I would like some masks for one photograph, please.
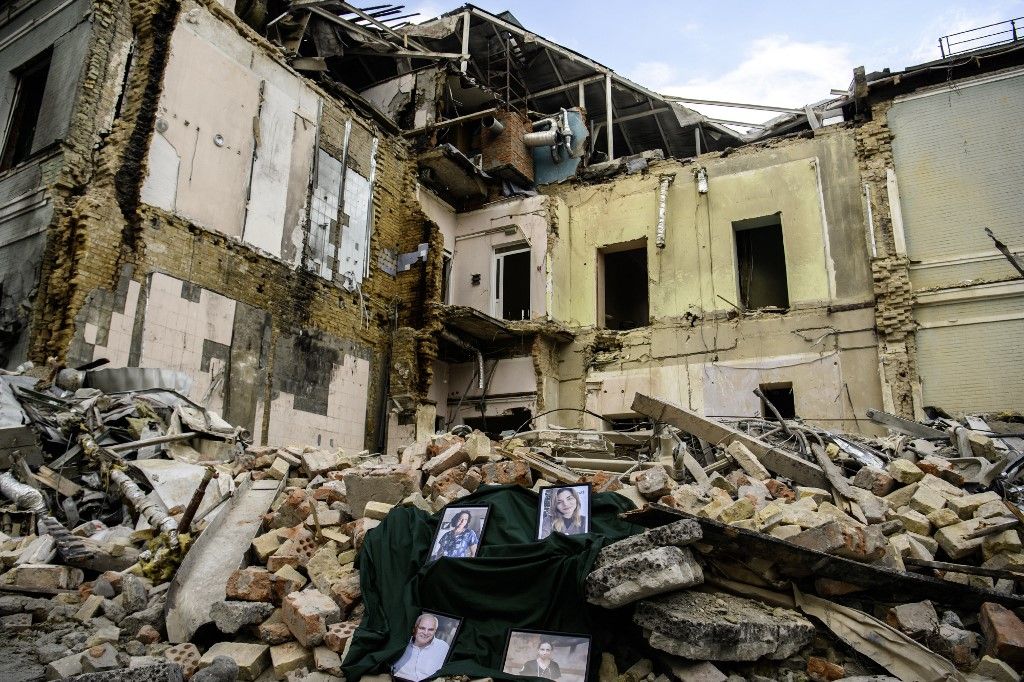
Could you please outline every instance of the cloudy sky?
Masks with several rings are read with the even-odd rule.
[[[827,98],[831,88],[845,89],[849,85],[854,67],[862,65],[870,72],[888,67],[894,70],[939,58],[938,37],[970,28],[1024,16],[1024,0],[861,0],[839,4],[791,0],[787,2],[697,2],[640,0],[611,3],[604,0],[479,0],[473,4],[494,13],[509,9],[526,28],[586,55],[641,84],[668,95],[793,107]],[[694,106],[710,116],[760,123],[772,117],[772,113]],[[461,6],[457,3],[407,1],[407,11],[419,11],[424,19]]]

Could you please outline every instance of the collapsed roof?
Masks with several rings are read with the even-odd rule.
[[[687,157],[744,143],[743,135],[622,76],[606,66],[525,29],[509,11],[496,15],[469,4],[418,25],[391,26],[388,18],[402,12],[399,6],[379,5],[362,10],[346,2],[334,0],[327,2],[291,2],[283,14],[268,22],[268,34],[293,55],[293,65],[300,70],[317,73],[358,92],[422,68],[444,64],[464,75],[469,85],[485,89],[488,96],[464,103],[470,111],[499,103],[521,111],[551,113],[563,108],[578,107],[586,111],[590,129],[590,152],[616,157],[660,148],[666,156]]]

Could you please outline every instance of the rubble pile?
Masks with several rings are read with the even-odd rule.
[[[903,422],[879,439],[830,433],[793,420],[720,422],[682,411],[650,410],[656,427],[631,450],[627,470],[570,467],[583,455],[590,464],[617,451],[601,433],[565,430],[548,444],[536,433],[513,434],[497,443],[465,427],[405,446],[398,455],[248,445],[248,434],[166,387],[148,386],[139,374],[122,377],[125,390],[103,392],[84,374],[47,370],[0,377],[6,428],[20,430],[18,447],[4,450],[0,548],[0,675],[3,679],[162,680],[340,680],[343,661],[364,614],[357,558],[366,537],[398,505],[435,513],[487,485],[517,485],[536,490],[554,484],[589,484],[593,492],[618,492],[642,507],[627,516],[651,529],[602,548],[585,584],[586,598],[595,608],[615,610],[616,632],[593,633],[605,652],[597,676],[604,682],[749,679],[836,679],[887,674],[903,679],[1017,679],[1024,664],[1024,559],[1020,534],[1019,481],[1024,439],[1001,435],[976,419]]]

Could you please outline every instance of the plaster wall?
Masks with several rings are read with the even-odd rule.
[[[543,319],[547,314],[546,301],[547,279],[545,269],[545,257],[548,246],[548,217],[546,196],[503,201],[478,210],[458,215],[455,229],[454,244],[454,257],[451,279],[451,304],[472,307],[494,317],[500,317],[500,312],[494,309],[495,250],[502,247],[520,244],[530,247],[530,302],[532,319]],[[474,275],[480,275],[480,282],[476,286],[472,282]]]

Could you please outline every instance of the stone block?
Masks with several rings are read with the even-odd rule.
[[[215,625],[219,631],[228,634],[233,634],[245,627],[251,625],[257,625],[262,622],[274,612],[274,604],[268,603],[245,601],[220,601],[213,604],[210,609],[210,615]]]
[[[923,479],[924,473],[916,464],[905,459],[894,459],[887,464],[887,473],[896,481],[905,485],[915,483]]]
[[[503,461],[483,464],[480,468],[482,483],[496,485],[503,485],[514,484],[529,488],[534,484],[529,466],[523,461]]]
[[[973,672],[976,675],[980,675],[996,682],[1020,682],[1021,678],[1021,674],[1015,670],[1006,662],[988,655],[984,655],[978,665]]]
[[[731,456],[748,475],[757,480],[766,481],[772,476],[752,452],[740,441],[733,441],[726,449],[727,453]]]
[[[948,507],[958,514],[961,519],[968,519],[972,518],[977,510],[983,505],[990,502],[1001,502],[1002,499],[999,494],[993,491],[988,491],[980,493],[971,494],[949,499],[948,503]]]
[[[484,462],[490,457],[492,449],[492,444],[487,435],[479,431],[474,431],[465,439],[464,449],[470,457],[470,461],[477,463]]]
[[[288,476],[291,466],[288,461],[278,456],[274,461],[270,468],[266,470],[267,477],[277,480],[285,480]]]
[[[949,557],[955,560],[964,558],[978,551],[983,543],[983,538],[967,539],[966,535],[978,529],[984,522],[973,519],[941,528],[935,533],[934,538]]]
[[[5,574],[6,579],[19,587],[46,590],[76,589],[84,581],[84,572],[80,569],[61,565],[43,564],[23,564],[14,567]]]
[[[313,451],[304,453],[300,456],[301,464],[307,475],[313,477],[332,471],[347,468],[350,464],[350,459],[339,456],[339,453],[334,453],[317,450]]]
[[[774,660],[782,660],[796,653],[811,641],[815,632],[814,625],[795,611],[723,593],[709,593],[687,590],[638,603],[633,618],[635,623],[643,628],[651,647],[691,660],[730,661],[751,661],[764,657]]]
[[[931,487],[920,484],[908,502],[908,506],[926,516],[946,506],[947,498]]]
[[[264,644],[235,642],[217,642],[210,647],[200,660],[199,664],[201,669],[211,665],[218,656],[226,656],[235,662],[238,667],[238,680],[254,681],[266,670],[270,663],[268,646]]]
[[[755,511],[755,505],[748,497],[742,497],[732,504],[722,510],[718,517],[721,522],[728,524],[734,524],[746,520],[752,519]]]
[[[81,651],[49,662],[45,669],[45,675],[47,680],[60,680],[77,675],[83,672],[83,668],[81,662],[83,655]]]
[[[675,484],[664,467],[660,466],[655,466],[641,472],[636,478],[635,484],[639,493],[646,499],[654,501],[671,492]]]
[[[362,518],[367,501],[375,501],[396,505],[409,495],[420,488],[420,471],[405,465],[399,465],[392,467],[364,468],[348,469],[344,475],[344,480],[349,507],[354,518]]]
[[[833,520],[819,526],[806,530],[790,539],[791,543],[819,551],[863,562],[872,562],[882,557],[886,551],[886,541],[884,535],[875,527],[856,526]]]
[[[959,487],[931,474],[927,474],[920,480],[920,485],[931,488],[948,498],[961,497],[967,495],[966,491]]]
[[[916,492],[920,484],[914,483],[900,488],[898,488],[883,498],[894,510],[908,505],[911,498]]]
[[[998,604],[987,602],[982,605],[979,615],[979,622],[985,638],[985,654],[1003,660],[1015,669],[1020,670],[1024,669],[1024,622],[1011,611]]]
[[[103,603],[104,597],[96,594],[92,594],[83,601],[80,607],[73,616],[77,620],[84,622],[88,622],[95,615],[99,608]]]
[[[657,547],[601,567],[589,575],[586,582],[587,599],[590,603],[607,608],[616,608],[650,596],[687,588],[703,582],[703,572],[688,548],[670,547]]]
[[[256,602],[271,602],[273,598],[273,574],[264,568],[256,567],[247,567],[249,568],[235,570],[230,574],[226,586],[226,595],[228,599]]]
[[[983,537],[982,548],[983,558],[987,560],[998,554],[1005,553],[1013,553],[1020,552],[1022,548],[1021,538],[1017,530],[1009,529],[1004,531]]]
[[[776,525],[767,532],[774,537],[785,540],[787,540],[802,532],[803,529],[797,525]]]
[[[341,612],[339,607],[331,598],[317,590],[312,589],[301,592],[295,592],[285,597],[282,606],[282,619],[300,644],[304,647],[315,646],[323,642],[327,626],[341,620]]]
[[[930,601],[923,601],[898,605],[888,610],[885,620],[887,624],[901,631],[917,641],[923,641],[926,636],[937,631],[939,624],[939,617],[934,607]]]
[[[292,640],[292,634],[284,622],[281,617],[281,609],[277,609],[262,623],[258,627],[258,636],[260,641],[269,645],[276,645]]]
[[[251,546],[259,561],[265,563],[271,555],[279,548],[282,543],[281,537],[275,532],[270,532],[265,534],[257,536],[253,541]]]
[[[270,654],[274,675],[279,679],[284,679],[289,672],[301,668],[313,666],[313,652],[297,642],[287,642],[270,648]]]
[[[831,493],[825,490],[818,488],[806,486],[797,486],[795,490],[798,500],[809,498],[814,500],[815,503],[820,504],[826,501],[831,501],[832,497]]]
[[[313,656],[313,664],[315,669],[320,672],[324,672],[333,675],[340,675],[342,662],[340,656],[335,652],[324,646],[319,646],[314,649]]]
[[[465,451],[461,442],[452,445],[431,458],[423,465],[423,469],[431,476],[438,476],[448,470],[470,461],[469,453]]]
[[[855,486],[869,491],[876,496],[882,497],[890,493],[896,485],[896,480],[884,470],[866,466],[861,468],[853,478],[852,483]]]
[[[212,663],[200,670],[197,674],[193,676],[190,682],[233,682],[239,678],[239,665],[231,658],[224,655],[220,655],[213,659]]]
[[[897,510],[895,518],[901,522],[903,526],[907,531],[923,535],[930,535],[931,528],[931,524],[927,516],[909,507],[905,507]]]
[[[369,501],[364,508],[364,516],[367,518],[379,520],[383,520],[395,505],[373,501]]]
[[[955,511],[949,508],[943,508],[927,514],[928,521],[937,529],[960,522],[962,520]]]
[[[85,650],[82,655],[80,660],[83,672],[98,672],[115,669],[119,666],[117,655],[117,650],[109,643],[105,643],[92,646]]]
[[[114,669],[91,673],[84,673],[74,677],[74,682],[183,682],[185,678],[180,667],[154,657],[131,657],[128,668]],[[194,682],[204,682],[196,677]]]

